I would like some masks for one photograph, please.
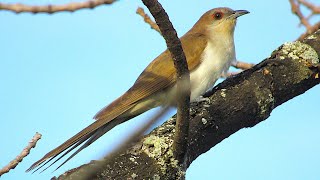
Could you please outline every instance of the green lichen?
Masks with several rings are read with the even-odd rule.
[[[226,89],[221,89],[221,93],[219,94],[223,97],[226,97],[226,92],[225,94]]]
[[[156,173],[153,177],[153,180],[160,180],[161,179],[159,175],[157,174]]]
[[[201,119],[201,120],[204,125],[208,124],[207,123],[207,120],[204,118]]]
[[[274,107],[274,104],[275,100],[269,89],[262,89],[258,88],[257,90],[256,88],[255,94],[256,96],[259,109],[259,116],[263,118],[268,117],[269,115],[269,114]]]
[[[293,42],[285,43],[279,51],[278,54],[280,55],[279,58],[282,59],[290,58],[294,60],[306,60],[314,65],[319,63],[319,58],[317,53],[310,45],[303,43],[299,41],[295,41],[297,42]]]
[[[157,136],[152,135],[148,137],[143,141],[143,145],[147,146],[148,147],[153,147],[151,148],[146,148],[145,151],[148,155],[150,157],[158,157],[162,155],[163,153],[163,152],[167,151],[168,147],[168,144],[165,142],[169,139],[165,137],[163,138],[161,138]]]
[[[317,39],[317,35],[316,37],[313,33],[312,35],[310,35],[305,39],[312,40]]]
[[[169,165],[172,167],[177,168],[178,166],[178,161],[174,159],[173,153],[171,149],[169,148],[171,147],[173,142],[170,138],[166,137],[161,137],[153,135],[150,136],[145,138],[143,142],[142,150],[150,157],[156,160],[157,164],[160,165],[161,172],[165,174],[167,170],[167,166]]]
[[[139,176],[137,174],[133,173],[131,176],[132,179],[135,179]]]

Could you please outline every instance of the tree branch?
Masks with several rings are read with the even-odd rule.
[[[49,14],[66,11],[69,12],[73,12],[82,9],[88,8],[92,9],[98,6],[105,4],[111,4],[115,2],[117,0],[88,0],[90,1],[81,2],[77,2],[61,5],[54,5],[34,6],[17,3],[18,4],[12,4],[0,3],[0,10],[6,10],[11,11],[17,13],[26,12],[35,13],[33,14],[40,13],[49,13]]]
[[[168,15],[157,0],[142,0],[145,5],[153,16],[166,42],[169,51],[174,62],[174,65],[176,69],[177,79],[177,118],[175,131],[176,131],[174,138],[173,151],[174,158],[182,165],[184,161],[187,148],[188,135],[189,129],[189,114],[190,92],[190,78],[187,61],[184,53],[182,47],[181,43],[173,26],[169,19]]]
[[[42,134],[36,133],[32,139],[31,139],[29,143],[18,156],[7,165],[1,169],[0,170],[0,177],[4,174],[9,172],[10,170],[15,168],[23,159],[25,157],[30,154],[31,149],[35,147],[38,140],[41,139]]]
[[[289,1],[291,5],[292,12],[297,15],[300,20],[301,24],[303,24],[306,28],[307,29],[305,33],[300,36],[297,40],[303,40],[304,38],[318,30],[320,27],[320,22],[316,23],[317,24],[311,25],[308,21],[308,19],[314,14],[319,14],[320,10],[320,7],[315,6],[315,5],[304,0],[289,0]],[[307,18],[303,15],[300,9],[300,4],[302,4],[308,8],[311,12],[311,15]]]
[[[142,17],[143,17],[144,21],[145,22],[150,25],[151,28],[155,30],[159,33],[161,34],[161,32],[157,24],[151,20],[151,18],[145,13],[143,8],[139,7],[138,7],[136,11],[136,13]]]
[[[252,68],[255,64],[243,62],[242,61],[238,61],[234,64],[232,64],[232,66],[238,69],[245,70]]]
[[[289,100],[303,93],[309,89],[320,83],[320,66],[319,62],[320,50],[320,29],[302,42],[286,43],[273,52],[270,58],[263,61],[254,67],[226,80],[215,87],[212,91],[207,93],[209,100],[191,104],[190,113],[189,145],[186,156],[187,162],[187,166],[200,155],[210,149],[242,128],[252,127],[268,118],[272,110]],[[97,174],[95,179],[116,179],[120,177],[123,179],[150,179],[154,178],[167,179],[176,179],[179,175],[171,168],[178,167],[172,159],[172,143],[174,135],[175,116],[174,116],[130,148],[124,153],[120,153],[111,161],[106,165],[104,170]],[[96,161],[93,161],[76,169],[74,173],[69,173],[70,177],[76,177],[77,173],[95,167]],[[64,179],[64,174],[58,179]]]
[[[307,0],[298,0],[300,4],[301,3],[302,4],[312,11],[312,14],[320,14],[320,6],[317,6],[311,3],[306,1]]]
[[[312,33],[313,33],[319,29],[320,29],[320,22],[319,22],[315,24],[310,28],[309,32],[310,31]],[[303,33],[297,40],[301,41],[302,40],[311,34],[307,31],[308,32]]]

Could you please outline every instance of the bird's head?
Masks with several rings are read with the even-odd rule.
[[[233,10],[229,8],[223,7],[222,8],[218,8],[212,9],[208,11],[204,14],[201,17],[192,29],[193,29],[193,31],[209,34],[215,33],[216,34],[225,33],[229,33],[233,34],[236,23],[237,18],[241,16],[249,13],[249,11],[243,10]]]

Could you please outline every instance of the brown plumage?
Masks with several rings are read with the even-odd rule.
[[[59,146],[48,153],[42,158],[33,164],[27,171],[32,170],[39,166],[40,168],[62,153],[64,153],[55,161],[51,165],[70,152],[70,151],[84,143],[80,148],[65,161],[58,168],[79,152],[88,146],[104,134],[117,125],[130,119],[154,107],[168,105],[173,105],[175,100],[174,97],[175,92],[176,74],[172,59],[168,50],[166,50],[150,63],[140,75],[136,81],[130,89],[117,99],[97,113],[93,118],[97,120]],[[210,39],[212,39],[212,31],[208,30],[212,24],[217,23],[217,27],[221,19],[215,19],[215,13],[221,13],[225,19],[225,24],[229,23],[231,27],[227,27],[226,31],[230,31],[233,37],[233,31],[235,23],[232,20],[239,16],[236,16],[228,22],[228,18],[237,12],[227,8],[219,8],[208,11],[204,14],[193,27],[193,28],[180,38],[186,56],[189,70],[192,78],[192,73],[195,72],[203,60],[203,55]],[[191,82],[191,94],[192,92],[192,88],[197,86],[196,82]],[[247,13],[247,11],[242,11],[241,15]],[[214,83],[217,78],[216,76],[213,82]]]

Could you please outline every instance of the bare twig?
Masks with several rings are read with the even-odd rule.
[[[301,3],[302,4],[312,11],[312,14],[320,14],[320,6],[317,6],[305,0],[298,0],[300,4]]]
[[[237,61],[236,63],[232,64],[232,66],[238,69],[245,70],[252,68],[255,64],[243,62],[241,61]]]
[[[167,14],[160,4],[157,0],[142,0],[153,16],[161,31],[161,33],[166,41],[167,47],[171,54],[177,74],[177,111],[177,119],[175,131],[175,135],[173,147],[174,155],[175,159],[178,160],[181,165],[183,164],[187,148],[189,127],[189,112],[190,90],[190,79],[188,67],[185,55],[182,48],[181,43],[178,37],[176,32],[171,23]]]
[[[289,0],[290,4],[291,4],[292,12],[297,15],[300,20],[301,24],[303,24],[306,28],[307,29],[305,33],[300,36],[297,40],[301,40],[313,33],[320,28],[320,22],[317,23],[313,25],[312,25],[307,21],[315,14],[319,14],[320,12],[320,6],[316,6],[313,4],[304,0]],[[305,6],[311,11],[311,15],[310,15],[307,17],[305,17],[302,13],[300,9],[300,4],[301,4]]]
[[[231,77],[240,73],[241,72],[243,71],[236,72],[232,72],[228,71],[230,72],[224,73],[221,75],[221,78],[226,78],[224,79]]]
[[[136,13],[143,17],[144,21],[148,24],[149,24],[151,28],[155,30],[161,34],[161,32],[157,24],[151,20],[151,18],[145,13],[143,8],[139,7],[138,7],[136,11]]]
[[[40,137],[43,136],[39,133],[36,133],[29,143],[18,156],[7,165],[1,169],[0,170],[0,176],[10,171],[10,170],[15,168],[23,159],[25,157],[29,154],[31,149],[35,147],[38,140],[42,138]]]
[[[291,5],[291,9],[293,13],[297,15],[301,22],[301,24],[303,24],[306,28],[308,32],[309,30],[311,27],[311,26],[306,18],[305,18],[300,9],[298,2],[297,2],[294,0],[289,0],[289,1]]]
[[[319,28],[320,30],[320,22],[319,22],[315,24],[311,27],[310,32],[313,33],[317,31]],[[308,36],[309,35],[311,34],[308,32],[303,33],[305,34],[300,35],[300,36],[297,40],[301,41],[302,40]]]
[[[36,6],[32,6],[19,3],[15,4],[12,4],[0,3],[0,10],[6,10],[11,11],[17,13],[25,12],[36,13],[48,13],[50,14],[64,11],[73,12],[82,9],[88,8],[92,9],[98,6],[105,4],[111,4],[115,2],[117,0],[91,0],[83,2],[78,2],[70,3],[62,5],[52,5]]]

